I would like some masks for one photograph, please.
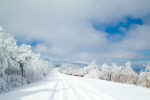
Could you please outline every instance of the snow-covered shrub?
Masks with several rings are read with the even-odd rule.
[[[141,72],[139,76],[137,84],[141,86],[148,87],[150,88],[150,72]]]
[[[103,64],[101,68],[102,73],[103,77],[102,78],[103,80],[107,80],[110,81],[111,80],[112,68],[112,67],[106,64]]]
[[[7,85],[8,84],[4,81],[6,80],[3,80],[0,76],[0,93],[5,92],[8,90]]]
[[[3,55],[1,51],[0,52],[0,77],[4,78],[5,76],[5,70],[8,66],[7,60]]]
[[[23,76],[15,75],[8,75],[7,78],[6,83],[7,81],[7,85],[9,89],[19,87],[26,84],[26,82],[25,78],[21,77]]]
[[[126,63],[124,68],[122,68],[120,75],[120,82],[123,83],[136,84],[138,79],[138,74],[132,69],[131,64],[132,63],[128,62]]]
[[[24,63],[24,67],[23,71],[24,69],[23,73],[24,71],[24,76],[26,79],[28,83],[32,83],[30,82],[43,78],[48,72],[53,65],[51,63],[51,65],[47,62],[41,59],[40,56],[41,55],[34,55],[30,58],[32,59],[25,64]]]
[[[148,64],[147,65],[146,70],[145,68],[145,72],[142,72],[139,74],[134,71],[131,66],[131,63],[129,62],[126,63],[125,66],[118,66],[115,64],[113,62],[111,66],[106,64],[104,64],[100,66],[96,65],[96,63],[94,62],[92,62],[87,65],[89,66],[84,67],[80,67],[78,68],[75,66],[71,64],[62,64],[62,65],[59,70],[63,73],[72,75],[76,74],[80,76],[94,78],[105,80],[117,82],[124,83],[133,84],[142,86],[146,87],[150,87],[150,63]]]
[[[117,66],[116,64],[112,63],[112,65],[110,66],[106,64],[103,64],[101,68],[101,75],[103,76],[99,76],[102,78],[100,79],[112,81],[119,82],[123,83],[136,84],[138,78],[138,74],[132,69],[130,61],[129,63],[128,61],[125,65],[125,67],[121,66]]]
[[[39,54],[37,54],[33,53],[30,46],[24,44],[19,47],[16,45],[16,41],[12,36],[8,34],[0,27],[0,93],[3,91],[9,90],[9,89],[21,86],[27,83],[30,83],[36,80],[40,79],[47,74],[53,65],[54,64],[49,64],[49,62],[42,60]]]
[[[145,71],[148,72],[150,72],[150,62],[149,62],[146,67]]]
[[[89,65],[83,68],[83,75],[86,76],[88,74],[92,72],[94,72],[92,71],[98,69],[98,67],[95,62],[96,61],[93,61],[89,63]],[[88,76],[89,76],[90,75],[88,75]]]
[[[113,63],[112,66],[112,72],[111,77],[111,81],[120,82],[121,82],[121,76],[122,72],[124,69],[124,67],[122,66],[117,66],[117,65]]]
[[[148,63],[146,67],[145,72],[141,72],[139,75],[139,76],[137,84],[141,86],[148,87],[150,88],[150,63]]]
[[[89,73],[84,75],[84,77],[95,78],[100,79],[101,78],[101,74],[102,74],[98,69],[94,69],[90,71],[89,72]]]

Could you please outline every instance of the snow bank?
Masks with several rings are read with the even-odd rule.
[[[16,45],[16,41],[11,35],[7,34],[6,33],[2,28],[1,26],[0,28],[0,93],[3,92],[7,91],[13,88],[19,87],[25,84],[30,83],[36,80],[40,79],[45,76],[54,65],[53,64],[46,61],[42,60],[39,54],[37,54],[33,53],[30,46],[24,44],[19,47]]]

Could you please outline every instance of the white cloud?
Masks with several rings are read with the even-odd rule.
[[[140,57],[137,53],[138,50],[150,49],[150,43],[149,39],[150,35],[150,25],[147,23],[141,26],[137,26],[133,28],[128,31],[122,28],[127,34],[127,36],[121,42],[117,43],[113,43],[109,42],[106,38],[106,33],[98,30],[94,29],[92,25],[93,23],[98,24],[116,24],[122,20],[127,16],[135,18],[140,18],[147,22],[150,20],[150,19],[146,17],[150,12],[149,0],[117,0],[113,1],[107,0],[16,0],[10,1],[4,0],[6,1],[0,1],[0,24],[7,30],[18,38],[22,38],[26,41],[30,41],[34,39],[42,41],[42,44],[38,44],[33,50],[40,53],[44,54],[48,54],[67,57],[68,58],[87,60],[95,59],[119,58],[135,58],[132,56]]]
[[[128,37],[123,41],[122,46],[124,46],[124,48],[127,48],[133,50],[143,50],[150,49],[150,26],[148,25],[141,25],[143,26],[138,26],[132,29],[128,32]]]

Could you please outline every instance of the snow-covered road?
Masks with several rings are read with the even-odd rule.
[[[65,75],[58,72],[57,69],[54,69],[45,79],[31,84],[25,86],[21,88],[15,89],[14,90],[0,95],[0,100],[150,100],[150,89],[139,87],[131,85],[122,84],[94,79],[84,78],[72,76]]]

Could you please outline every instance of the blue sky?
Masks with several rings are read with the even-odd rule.
[[[139,53],[144,55],[145,56],[150,56],[150,50],[142,50],[140,51],[139,52]]]
[[[113,1],[107,0],[61,0],[62,1],[54,0],[47,0],[43,2],[43,0],[17,0],[9,1],[0,1],[0,25],[9,33],[13,35],[18,41],[18,45],[21,45],[23,43],[31,45],[34,52],[39,53],[46,58],[54,59],[56,61],[90,61],[95,60],[99,63],[116,61],[126,61],[130,60],[137,63],[148,62],[150,58],[150,16],[149,18],[150,12],[149,0],[117,0]]]
[[[129,17],[125,17],[125,18],[116,24],[110,23],[111,24],[101,25],[102,24],[98,25],[94,23],[93,22],[93,27],[97,30],[106,32],[107,33],[107,37],[108,41],[114,42],[118,42],[122,40],[126,35],[126,31],[130,30],[133,26],[134,25],[143,25],[144,23],[141,18],[135,18]],[[119,36],[118,38],[114,38],[115,35],[119,35]]]
[[[116,24],[111,23],[107,25],[107,24],[105,25],[101,25],[93,24],[93,27],[98,30],[101,30],[101,27],[104,27],[104,31],[107,32],[107,33],[112,35],[117,34],[121,34],[121,36],[124,32],[121,30],[119,29],[122,27],[126,29],[127,30],[128,30],[132,27],[131,26],[136,24],[137,25],[142,25],[145,23],[141,20],[143,19],[138,18],[126,17],[122,20],[119,20],[121,21]]]

